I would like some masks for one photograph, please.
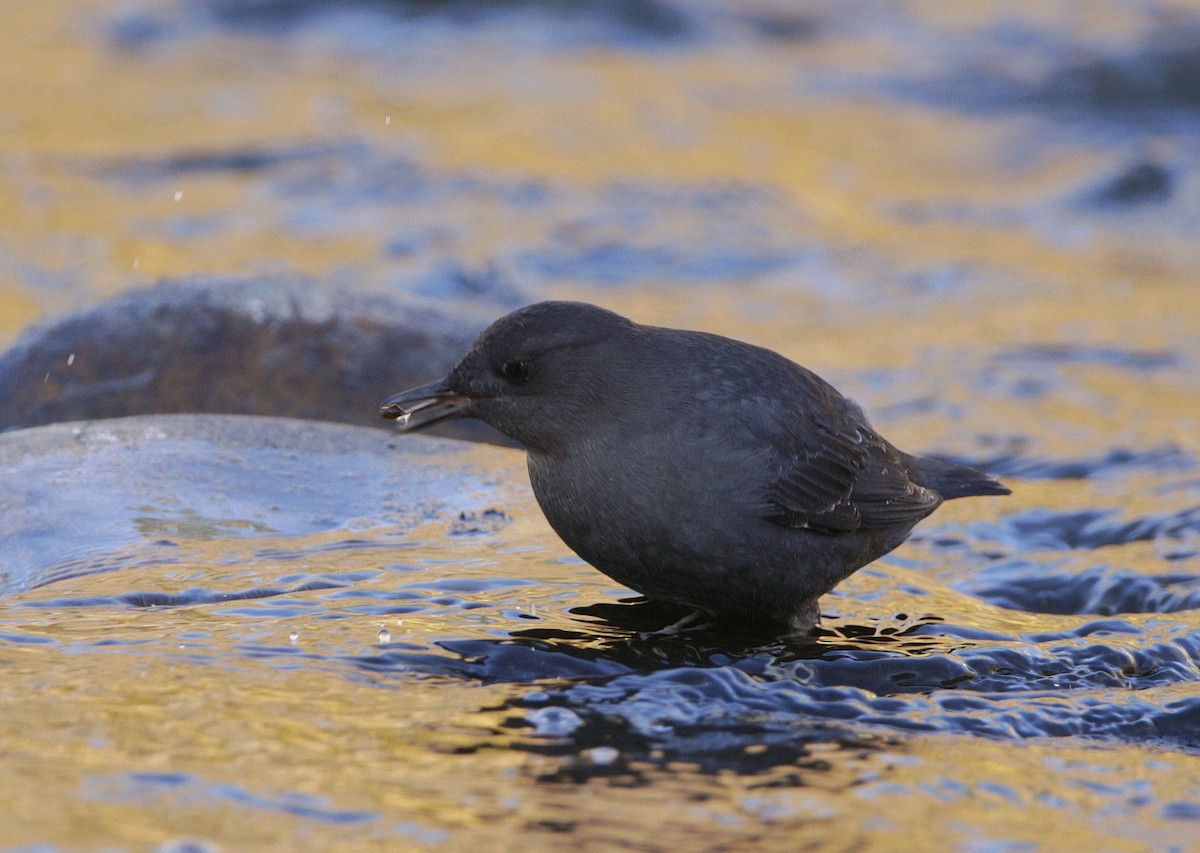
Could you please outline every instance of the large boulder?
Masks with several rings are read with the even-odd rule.
[[[151,289],[127,293],[87,310],[58,318],[31,328],[0,360],[0,430],[58,422],[159,413],[217,413],[266,415],[380,426],[378,403],[392,393],[442,376],[457,361],[489,318],[457,305],[454,314],[377,295],[354,294],[298,277],[240,280],[199,280],[162,284]],[[444,424],[440,434],[505,443],[496,433],[472,420]]]

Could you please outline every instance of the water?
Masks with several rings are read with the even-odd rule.
[[[591,3],[422,12],[347,3],[320,14],[301,4],[129,4],[75,1],[9,9],[0,197],[0,333],[7,342],[30,321],[168,276],[291,269],[348,286],[495,312],[546,294],[588,298],[645,320],[714,330],[773,347],[817,370],[860,401],[896,445],[979,463],[1015,489],[1011,497],[948,503],[893,554],[858,573],[826,599],[822,634],[788,641],[711,628],[654,637],[680,614],[636,599],[573,557],[541,521],[517,451],[283,420],[152,417],[0,435],[0,803],[0,847],[61,849],[704,849],[951,850],[1193,850],[1200,815],[1200,322],[1194,277],[1200,189],[1191,45],[1200,7],[1179,3],[1174,15],[1126,4],[872,7],[654,4],[648,17]]]
[[[18,819],[5,832],[69,847],[102,814],[116,843],[206,833],[223,845],[474,844],[481,820],[524,846],[551,847],[563,831],[593,844],[630,843],[647,849],[724,840],[785,845],[802,836],[822,845],[895,850],[918,810],[953,823],[955,844],[1049,844],[1064,821],[1089,827],[1086,843],[1164,844],[1186,850],[1200,800],[1196,754],[1200,747],[1200,631],[1184,598],[1197,579],[1156,552],[1183,541],[1195,513],[1115,524],[1104,514],[1021,509],[1021,494],[954,513],[968,521],[930,519],[900,552],[860,572],[825,600],[825,629],[812,640],[782,640],[711,628],[655,637],[679,613],[635,599],[567,553],[539,517],[515,450],[284,420],[172,416],[13,432],[0,439],[7,494],[17,482],[42,483],[51,494],[6,517],[6,541],[24,544],[68,510],[79,522],[77,537],[5,555],[6,600],[0,623],[7,679],[5,736],[20,765],[4,793]],[[79,818],[49,827],[39,819],[46,796]],[[85,553],[93,530],[109,531],[108,548]],[[1120,480],[1121,460],[1102,472]],[[654,814],[675,813],[664,830]]]

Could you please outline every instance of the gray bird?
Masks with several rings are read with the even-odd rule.
[[[1009,494],[1011,490],[972,468],[900,451],[872,429],[861,408],[812,372],[767,349],[712,334],[641,325],[591,304],[555,301],[520,308],[490,325],[446,378],[390,397],[380,411],[410,432],[449,417],[476,417],[524,445],[533,492],[552,528],[580,557],[618,582],[649,597],[685,605],[718,619],[809,630],[819,621],[818,599],[850,574],[898,546],[944,500],[968,496]]]

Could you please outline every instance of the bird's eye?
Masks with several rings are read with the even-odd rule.
[[[524,383],[529,379],[531,372],[531,363],[525,360],[512,360],[502,364],[499,370],[500,375],[504,378],[515,383]]]

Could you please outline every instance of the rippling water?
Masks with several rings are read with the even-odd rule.
[[[860,401],[899,447],[962,457],[1013,485],[1012,497],[954,502],[923,523],[909,542],[829,595],[819,637],[786,641],[710,629],[654,637],[677,613],[636,599],[573,557],[541,521],[517,451],[283,420],[152,417],[0,434],[0,803],[0,845],[14,849],[478,849],[1191,850],[1200,818],[1200,314],[1195,288],[1200,188],[1194,34],[1200,8],[981,4],[961,9],[751,5],[597,4],[449,4],[449,11],[346,3],[322,12],[302,3],[17,4],[1,41],[12,98],[0,119],[0,333],[8,340],[30,320],[168,275],[289,268],[344,285],[495,310],[548,294],[588,297],[646,321],[708,328],[773,347],[817,370]]]
[[[1194,511],[1125,520],[1100,512],[1056,512],[1024,505],[1018,496],[927,522],[898,554],[861,571],[826,600],[825,629],[814,639],[784,641],[704,628],[668,638],[652,634],[679,614],[635,599],[567,553],[544,524],[527,488],[519,451],[280,420],[177,416],[13,432],[0,440],[6,494],[19,482],[42,483],[53,499],[28,503],[4,535],[20,544],[65,508],[85,521],[77,541],[6,554],[7,597],[0,624],[11,701],[4,734],[24,775],[11,777],[6,795],[25,826],[38,826],[36,802],[49,794],[77,818],[39,836],[68,846],[99,814],[121,822],[113,838],[205,836],[205,832],[227,844],[481,843],[482,824],[536,848],[567,831],[596,844],[627,842],[656,850],[652,827],[687,845],[712,839],[893,849],[913,829],[913,809],[933,820],[953,805],[955,844],[1047,844],[1063,820],[1088,827],[1092,844],[1124,839],[1134,848],[1155,837],[1185,850],[1198,805],[1200,631],[1185,597],[1196,582],[1179,550],[1193,533]],[[1123,456],[1102,467],[1109,481],[1144,475]],[[114,534],[109,548],[87,552],[81,542],[98,527]],[[254,833],[235,816],[259,815]]]

